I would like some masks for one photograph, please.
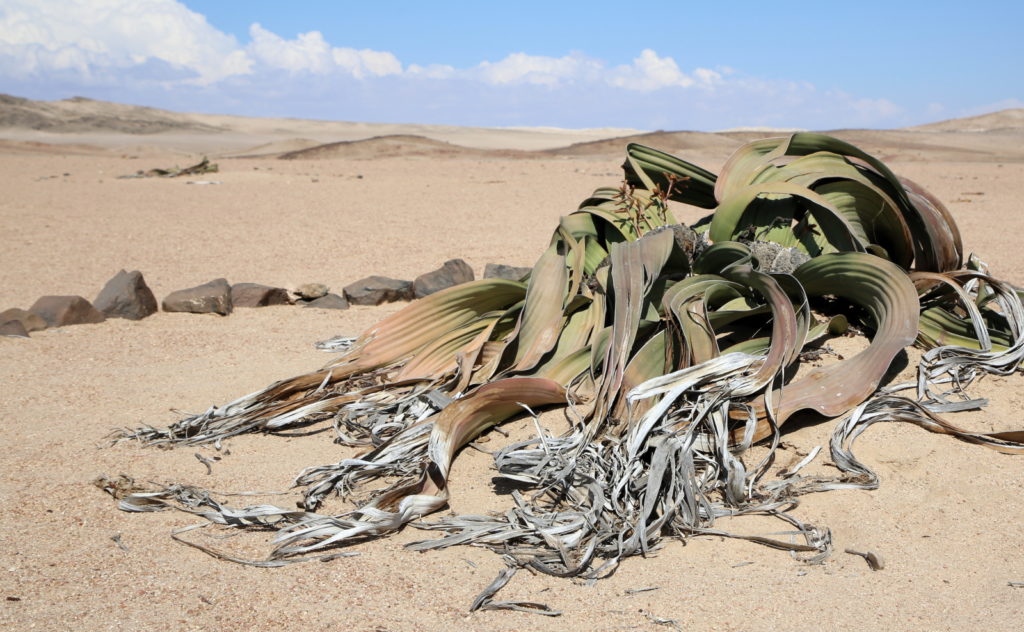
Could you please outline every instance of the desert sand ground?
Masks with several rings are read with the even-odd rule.
[[[192,449],[156,450],[123,443],[109,448],[104,438],[114,428],[173,422],[177,410],[198,411],[325,363],[314,341],[359,331],[400,308],[395,305],[335,311],[279,307],[240,309],[226,318],[161,312],[138,323],[120,320],[36,332],[30,339],[0,339],[0,421],[3,425],[0,482],[0,627],[12,630],[184,630],[268,628],[314,630],[664,630],[654,620],[674,620],[681,629],[747,630],[1018,629],[1024,613],[1024,570],[1023,457],[1007,456],[908,426],[876,425],[858,442],[856,452],[883,480],[878,491],[841,491],[804,497],[797,516],[832,528],[837,551],[823,566],[805,566],[781,552],[741,541],[707,538],[670,542],[647,559],[628,558],[614,576],[592,585],[520,572],[498,597],[542,602],[564,613],[558,619],[512,612],[466,612],[471,599],[504,567],[498,555],[468,546],[418,555],[402,546],[432,535],[414,529],[354,547],[359,556],[268,570],[234,565],[171,541],[170,531],[196,522],[184,513],[126,514],[89,482],[101,474],[128,474],[141,481],[190,483],[217,490],[283,490],[305,466],[334,462],[354,452],[332,444],[329,433],[302,437],[243,436],[228,441],[229,452],[207,473]],[[599,185],[617,184],[623,146],[538,154],[544,143],[478,140],[476,148],[520,150],[522,154],[447,151],[415,155],[330,152],[317,158],[219,158],[221,172],[198,178],[122,180],[115,176],[199,159],[196,142],[208,153],[244,150],[245,143],[186,131],[128,138],[79,131],[40,141],[38,129],[0,130],[0,309],[29,306],[40,294],[79,294],[91,299],[119,268],[142,270],[157,297],[219,277],[291,287],[314,280],[337,288],[372,273],[408,279],[459,256],[480,272],[487,261],[532,266],[557,220]],[[978,136],[944,132],[858,133],[895,167],[946,201],[960,225],[967,249],[979,253],[997,275],[1023,285],[1024,173],[1019,129]],[[461,513],[501,510],[510,500],[494,492],[488,455],[467,449],[454,465],[452,510]],[[981,430],[1023,427],[1024,377],[984,379],[972,392],[992,399],[988,411],[954,417],[962,425]],[[662,138],[671,150],[715,170],[739,141],[726,134]],[[785,437],[791,453],[827,444],[831,423],[791,429]],[[266,552],[268,537],[246,535],[223,545],[255,556]],[[738,519],[720,526],[744,532],[779,530],[780,524]],[[877,551],[887,568],[874,572],[844,548]],[[510,421],[512,436],[526,436],[532,423]],[[561,415],[547,412],[541,421],[557,432]],[[358,140],[317,133],[315,141]],[[510,440],[493,432],[486,448]],[[188,179],[217,180],[218,185],[188,185]],[[292,496],[260,499],[290,505]],[[249,147],[284,139],[259,137]],[[135,153],[125,141],[148,149]]]

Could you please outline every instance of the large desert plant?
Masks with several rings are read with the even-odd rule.
[[[728,534],[714,525],[723,516],[754,513],[775,515],[792,524],[801,541],[738,535],[819,561],[831,548],[829,530],[803,524],[787,510],[797,495],[830,488],[877,486],[875,475],[851,455],[850,443],[876,421],[906,421],[1006,452],[1024,451],[1022,433],[981,434],[960,430],[938,415],[981,405],[962,391],[979,373],[1016,371],[1024,354],[1024,312],[1015,288],[988,275],[976,259],[964,260],[960,236],[946,208],[919,186],[899,178],[877,159],[834,137],[803,133],[749,143],[736,152],[718,175],[648,147],[628,145],[623,186],[598,190],[560,223],[526,281],[474,281],[420,299],[355,338],[327,342],[342,354],[321,370],[284,381],[164,429],[144,428],[122,434],[153,446],[214,443],[238,434],[332,421],[342,443],[367,446],[362,456],[307,469],[295,481],[305,494],[299,510],[268,506],[231,508],[200,489],[178,485],[124,496],[120,507],[135,512],[175,507],[227,526],[278,528],[276,546],[262,565],[337,555],[336,548],[390,532],[446,506],[448,472],[459,450],[491,426],[546,405],[567,407],[570,430],[503,447],[494,455],[498,474],[533,489],[531,495],[513,494],[514,506],[501,515],[445,517],[415,525],[444,535],[415,545],[419,550],[469,543],[491,546],[516,565],[558,575],[602,576],[624,557],[645,552],[666,535]],[[783,426],[798,413],[839,418],[831,445],[832,459],[844,473],[836,478],[803,477],[803,462],[776,479],[766,476]],[[851,325],[870,334],[870,345],[853,357],[797,373],[801,357]],[[879,387],[895,356],[910,344],[925,348],[917,383]],[[714,210],[692,228],[680,225],[672,214],[678,203]],[[318,513],[324,497],[334,493],[359,502],[343,514]],[[769,442],[754,463],[744,453],[758,441]]]

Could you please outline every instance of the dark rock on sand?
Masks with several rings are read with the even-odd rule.
[[[47,322],[40,316],[32,312],[18,308],[10,308],[0,313],[0,323],[5,323],[9,321],[19,321],[27,332],[39,331],[47,328]]]
[[[43,296],[36,301],[29,310],[43,318],[49,327],[55,327],[79,324],[89,324],[102,322],[106,319],[103,313],[94,308],[92,304],[81,296]]]
[[[374,275],[355,282],[344,288],[344,296],[351,304],[360,305],[379,305],[386,302],[408,300],[412,299],[412,282]]]
[[[517,281],[522,280],[532,269],[528,267],[519,267],[500,264],[489,263],[485,265],[483,278],[487,279],[492,278],[496,278]]]
[[[163,310],[169,312],[214,313],[222,315],[229,315],[233,310],[230,285],[225,279],[219,278],[202,285],[173,292],[164,299],[162,306]]]
[[[27,330],[20,320],[9,320],[7,321],[0,321],[0,336],[5,337],[15,337],[28,338],[29,334]]]
[[[453,286],[475,280],[472,268],[463,259],[454,259],[445,262],[441,268],[421,275],[413,281],[413,294],[416,299]]]
[[[303,307],[311,308],[332,309],[344,310],[350,307],[349,302],[343,297],[333,293],[329,293],[317,299],[303,303]]]
[[[231,286],[231,299],[233,307],[259,307],[273,305],[286,305],[291,303],[288,293],[285,289],[253,283],[239,283]]]
[[[106,283],[94,302],[94,306],[108,317],[121,318],[133,320],[139,320],[155,313],[158,309],[157,302],[153,293],[146,283],[140,271],[127,272],[122,269]]]

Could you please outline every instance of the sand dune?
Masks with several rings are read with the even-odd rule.
[[[222,131],[222,128],[204,123],[187,115],[152,108],[99,101],[78,97],[60,101],[48,102],[37,101],[0,94],[0,128],[18,128],[65,134],[89,132],[109,132],[129,134],[153,134],[172,131],[176,132],[195,131],[208,133]]]
[[[626,143],[638,143],[656,147],[669,153],[728,154],[742,143],[716,133],[709,133],[688,131],[666,132],[660,131],[612,139],[605,139],[574,144],[566,147],[547,151],[552,155],[569,156],[602,156],[620,154]]]
[[[92,143],[116,147],[137,145],[144,136],[144,143],[170,149],[212,154],[241,154],[256,146],[300,138],[313,140],[318,144],[358,140],[391,135],[415,135],[478,149],[514,149],[528,151],[550,149],[575,143],[637,133],[634,129],[603,128],[574,130],[544,127],[483,128],[436,125],[346,122],[171,112],[153,108],[98,101],[79,97],[57,101],[36,101],[0,94],[0,138],[53,143],[80,142],[83,135]]]
[[[1011,109],[970,117],[951,119],[918,126],[909,129],[928,131],[955,132],[1000,132],[1009,131],[1024,133],[1024,108]]]
[[[723,132],[669,131],[646,132],[613,128],[570,130],[546,127],[484,128],[410,124],[385,124],[265,118],[171,112],[157,109],[77,98],[47,102],[0,95],[0,136],[12,151],[115,152],[132,155],[151,155],[166,151],[211,155],[219,158],[286,157],[290,159],[371,158],[409,155],[455,158],[506,157],[618,157],[628,142],[637,142],[714,162],[723,159],[744,141],[785,132],[741,128]],[[891,160],[1024,161],[1024,109],[1006,111],[896,130],[832,130],[828,132]],[[61,150],[65,144],[78,147]]]
[[[658,131],[575,143],[562,147],[531,151],[510,148],[506,150],[461,145],[410,134],[400,134],[326,144],[287,153],[279,157],[290,159],[317,159],[340,158],[370,159],[379,157],[420,156],[476,158],[491,156],[528,158],[553,157],[589,158],[603,157],[612,158],[620,157],[628,143],[645,144],[671,153],[689,156],[699,162],[713,163],[722,161],[742,144],[754,139],[785,134],[781,132],[738,131],[711,133],[691,131]],[[886,160],[938,160],[972,162],[1009,162],[1024,161],[1024,130],[979,133],[964,131],[865,130],[852,129],[848,130],[830,130],[823,132],[854,144]]]
[[[238,150],[230,151],[215,155],[219,158],[236,158],[279,157],[284,154],[298,152],[322,145],[319,141],[305,138],[290,138],[282,140],[277,140]]]
[[[526,156],[530,153],[516,150],[484,149],[463,146],[422,136],[409,134],[398,134],[324,144],[281,154],[278,158],[290,160],[315,159],[368,159],[397,157],[402,156],[479,158],[493,156],[516,157],[520,155]]]
[[[699,162],[711,163],[723,160],[742,144],[766,135],[754,132],[735,132],[713,133],[682,131],[678,132],[655,132],[572,144],[564,147],[534,151],[511,149],[481,149],[409,134],[400,134],[324,144],[281,153],[278,157],[288,159],[367,159],[402,156],[429,156],[441,158],[479,158],[486,157],[527,158],[555,157],[588,158],[621,156],[627,143],[638,143],[654,147],[670,153],[687,155]],[[902,130],[832,130],[827,133],[856,145],[887,160],[931,160],[999,162],[1024,160],[1024,136],[1012,133],[982,135],[968,132],[931,133]]]

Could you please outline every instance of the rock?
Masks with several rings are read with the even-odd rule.
[[[811,256],[795,248],[785,248],[772,263],[772,273],[780,273],[791,274],[804,263],[811,260]]]
[[[708,245],[704,235],[696,233],[694,230],[682,224],[671,224],[670,229],[674,231],[674,236],[676,244],[685,254],[690,263],[701,255]]]
[[[393,279],[386,277],[374,275],[360,280],[349,285],[344,288],[344,296],[351,304],[360,305],[379,305],[385,302],[408,300],[412,299],[412,282]]]
[[[162,306],[163,310],[169,312],[216,313],[222,315],[229,315],[233,310],[230,286],[226,280],[221,277],[205,284],[198,286],[173,292],[164,299]]]
[[[0,336],[7,337],[19,337],[28,338],[29,336],[28,330],[20,320],[13,319],[6,321],[0,321]]]
[[[517,281],[521,281],[526,275],[532,271],[532,268],[526,267],[519,267],[500,264],[489,263],[485,265],[483,279],[496,278]]]
[[[303,307],[311,308],[332,309],[337,309],[342,310],[350,308],[349,302],[343,297],[333,293],[328,293],[326,295],[311,301],[303,303]]]
[[[291,303],[288,293],[285,289],[253,283],[239,283],[231,286],[230,294],[233,307],[259,307],[273,305],[286,305]]]
[[[10,308],[0,313],[0,323],[4,323],[14,320],[20,322],[27,332],[39,331],[47,328],[47,323],[42,317],[29,311],[17,308]]]
[[[81,296],[43,296],[36,301],[29,310],[43,318],[49,327],[56,327],[69,325],[99,323],[106,319],[103,313],[95,309],[92,304]]]
[[[329,290],[328,286],[318,283],[308,283],[301,286],[294,291],[295,294],[302,299],[307,300],[313,300],[325,296]]]
[[[157,302],[153,293],[146,283],[140,271],[127,272],[122,269],[106,283],[94,302],[94,306],[108,317],[121,318],[133,320],[139,320],[155,313],[158,309]]]
[[[760,270],[764,272],[789,274],[812,257],[795,248],[782,246],[773,242],[747,242],[746,244],[750,249],[751,253],[760,263]]]
[[[413,281],[413,294],[416,299],[453,286],[474,280],[474,273],[468,264],[463,259],[455,259],[445,262],[441,268],[421,275]]]

